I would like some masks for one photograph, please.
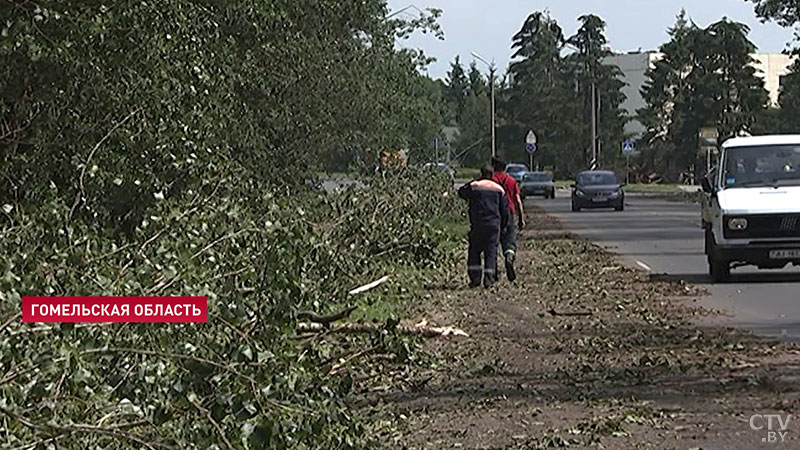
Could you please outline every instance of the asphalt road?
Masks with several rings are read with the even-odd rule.
[[[689,283],[703,285],[710,293],[702,301],[705,306],[725,311],[726,316],[719,319],[723,324],[745,328],[764,335],[780,337],[787,340],[800,341],[800,269],[792,267],[779,271],[760,271],[749,268],[734,269],[732,280],[729,284],[711,284],[707,274],[706,258],[703,252],[703,232],[700,227],[699,205],[659,200],[641,196],[627,196],[625,211],[599,210],[574,213],[570,211],[569,193],[561,191],[555,200],[529,200],[559,219],[567,229],[580,236],[596,242],[621,256],[624,262],[652,273],[654,279],[684,280]]]

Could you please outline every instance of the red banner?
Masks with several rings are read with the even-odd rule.
[[[23,323],[90,323],[113,322],[151,323],[207,323],[207,297],[22,297]]]

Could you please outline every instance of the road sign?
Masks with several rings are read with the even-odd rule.
[[[537,142],[538,140],[536,134],[531,129],[526,137],[526,151],[531,154],[535,153],[537,149]]]
[[[712,156],[716,154],[718,150],[719,132],[718,128],[714,127],[704,127],[699,130],[698,136],[699,138],[700,152],[706,154],[706,168],[708,172],[710,172],[714,164]]]
[[[630,155],[634,153],[635,151],[635,142],[631,140],[627,140],[623,142],[622,147],[622,151],[624,155]]]
[[[699,134],[700,147],[717,147],[718,143],[719,133],[718,129],[715,127],[704,127],[699,130]]]

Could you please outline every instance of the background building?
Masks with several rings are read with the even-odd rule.
[[[625,133],[641,136],[645,131],[644,126],[637,119],[637,110],[643,108],[645,104],[641,91],[648,79],[646,74],[647,70],[664,56],[658,52],[641,52],[637,53],[619,54],[611,56],[606,59],[606,63],[618,65],[623,74],[623,81],[627,84],[623,89],[626,99],[622,106],[633,120],[626,125]],[[789,69],[793,62],[793,56],[781,54],[753,54],[754,64],[757,70],[757,74],[765,80],[765,87],[769,93],[771,106],[777,106],[780,92],[780,83],[781,77],[789,73]]]

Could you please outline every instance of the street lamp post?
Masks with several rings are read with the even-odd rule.
[[[494,62],[490,63],[475,52],[471,52],[473,57],[487,65],[490,71],[490,75],[489,79],[491,91],[491,123],[492,145],[492,157],[496,157],[497,154],[496,149],[496,118],[495,95],[495,66]]]

